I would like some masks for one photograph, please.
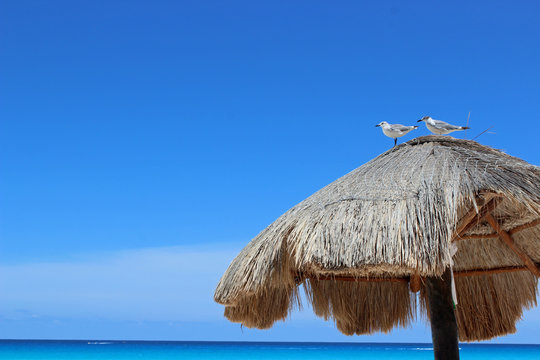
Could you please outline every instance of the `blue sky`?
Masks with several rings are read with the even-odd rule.
[[[216,282],[236,253],[254,236],[279,215],[320,188],[388,149],[393,142],[373,126],[381,121],[412,124],[424,114],[464,126],[470,111],[470,131],[455,136],[472,138],[491,126],[493,134],[484,134],[477,140],[540,166],[537,134],[524,127],[540,119],[540,6],[536,1],[412,2],[242,1],[84,1],[4,1],[0,6],[0,292],[0,338],[79,338],[225,340],[430,341],[430,336],[423,323],[385,336],[345,338],[330,324],[314,318],[308,308],[269,331],[252,331],[224,321],[221,307],[211,301]],[[526,312],[517,334],[497,340],[511,342],[538,342],[540,310]],[[429,133],[423,125],[399,142]]]

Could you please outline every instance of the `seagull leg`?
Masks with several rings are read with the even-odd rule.
[[[394,138],[394,148],[397,144],[397,138]]]

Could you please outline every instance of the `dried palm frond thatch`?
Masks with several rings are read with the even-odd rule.
[[[298,303],[297,287],[302,284],[316,314],[326,319],[332,318],[344,334],[359,334],[390,330],[395,326],[405,326],[416,316],[416,295],[409,290],[421,290],[421,309],[427,310],[422,278],[442,275],[447,268],[452,268],[455,275],[458,301],[457,314],[460,340],[485,339],[515,331],[515,322],[520,319],[523,309],[536,304],[538,268],[540,260],[540,168],[497,150],[470,141],[438,136],[424,136],[395,147],[332,183],[292,208],[254,238],[233,261],[217,286],[214,300],[226,306],[225,317],[250,327],[268,328],[277,320],[286,318],[290,309]]]

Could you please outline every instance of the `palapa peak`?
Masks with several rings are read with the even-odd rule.
[[[424,136],[396,146],[325,187],[285,213],[253,239],[232,262],[216,288],[215,301],[225,305],[225,317],[250,327],[268,328],[277,320],[286,318],[291,308],[299,303],[298,286],[303,286],[316,314],[326,319],[333,319],[340,331],[349,335],[391,330],[394,326],[407,326],[416,316],[417,297],[411,290],[420,290],[420,304],[423,314],[427,310],[423,277],[440,276],[448,267],[453,270],[459,304],[456,311],[460,340],[479,340],[514,332],[523,309],[536,304],[538,267],[540,259],[540,168],[524,161],[473,141],[441,136]],[[501,233],[509,235],[519,251],[514,250],[502,240]]]

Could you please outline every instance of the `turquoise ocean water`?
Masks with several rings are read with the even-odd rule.
[[[67,360],[98,359],[102,360],[147,359],[163,360],[176,359],[217,359],[221,360],[264,359],[373,359],[379,360],[392,359],[406,360],[411,359],[434,359],[431,344],[366,343],[280,343],[232,342],[162,342],[112,341],[44,341],[0,340],[0,359],[21,360],[39,359],[44,360]],[[507,345],[461,344],[461,359],[478,360],[482,359],[491,360],[536,360],[540,359],[540,345]]]

